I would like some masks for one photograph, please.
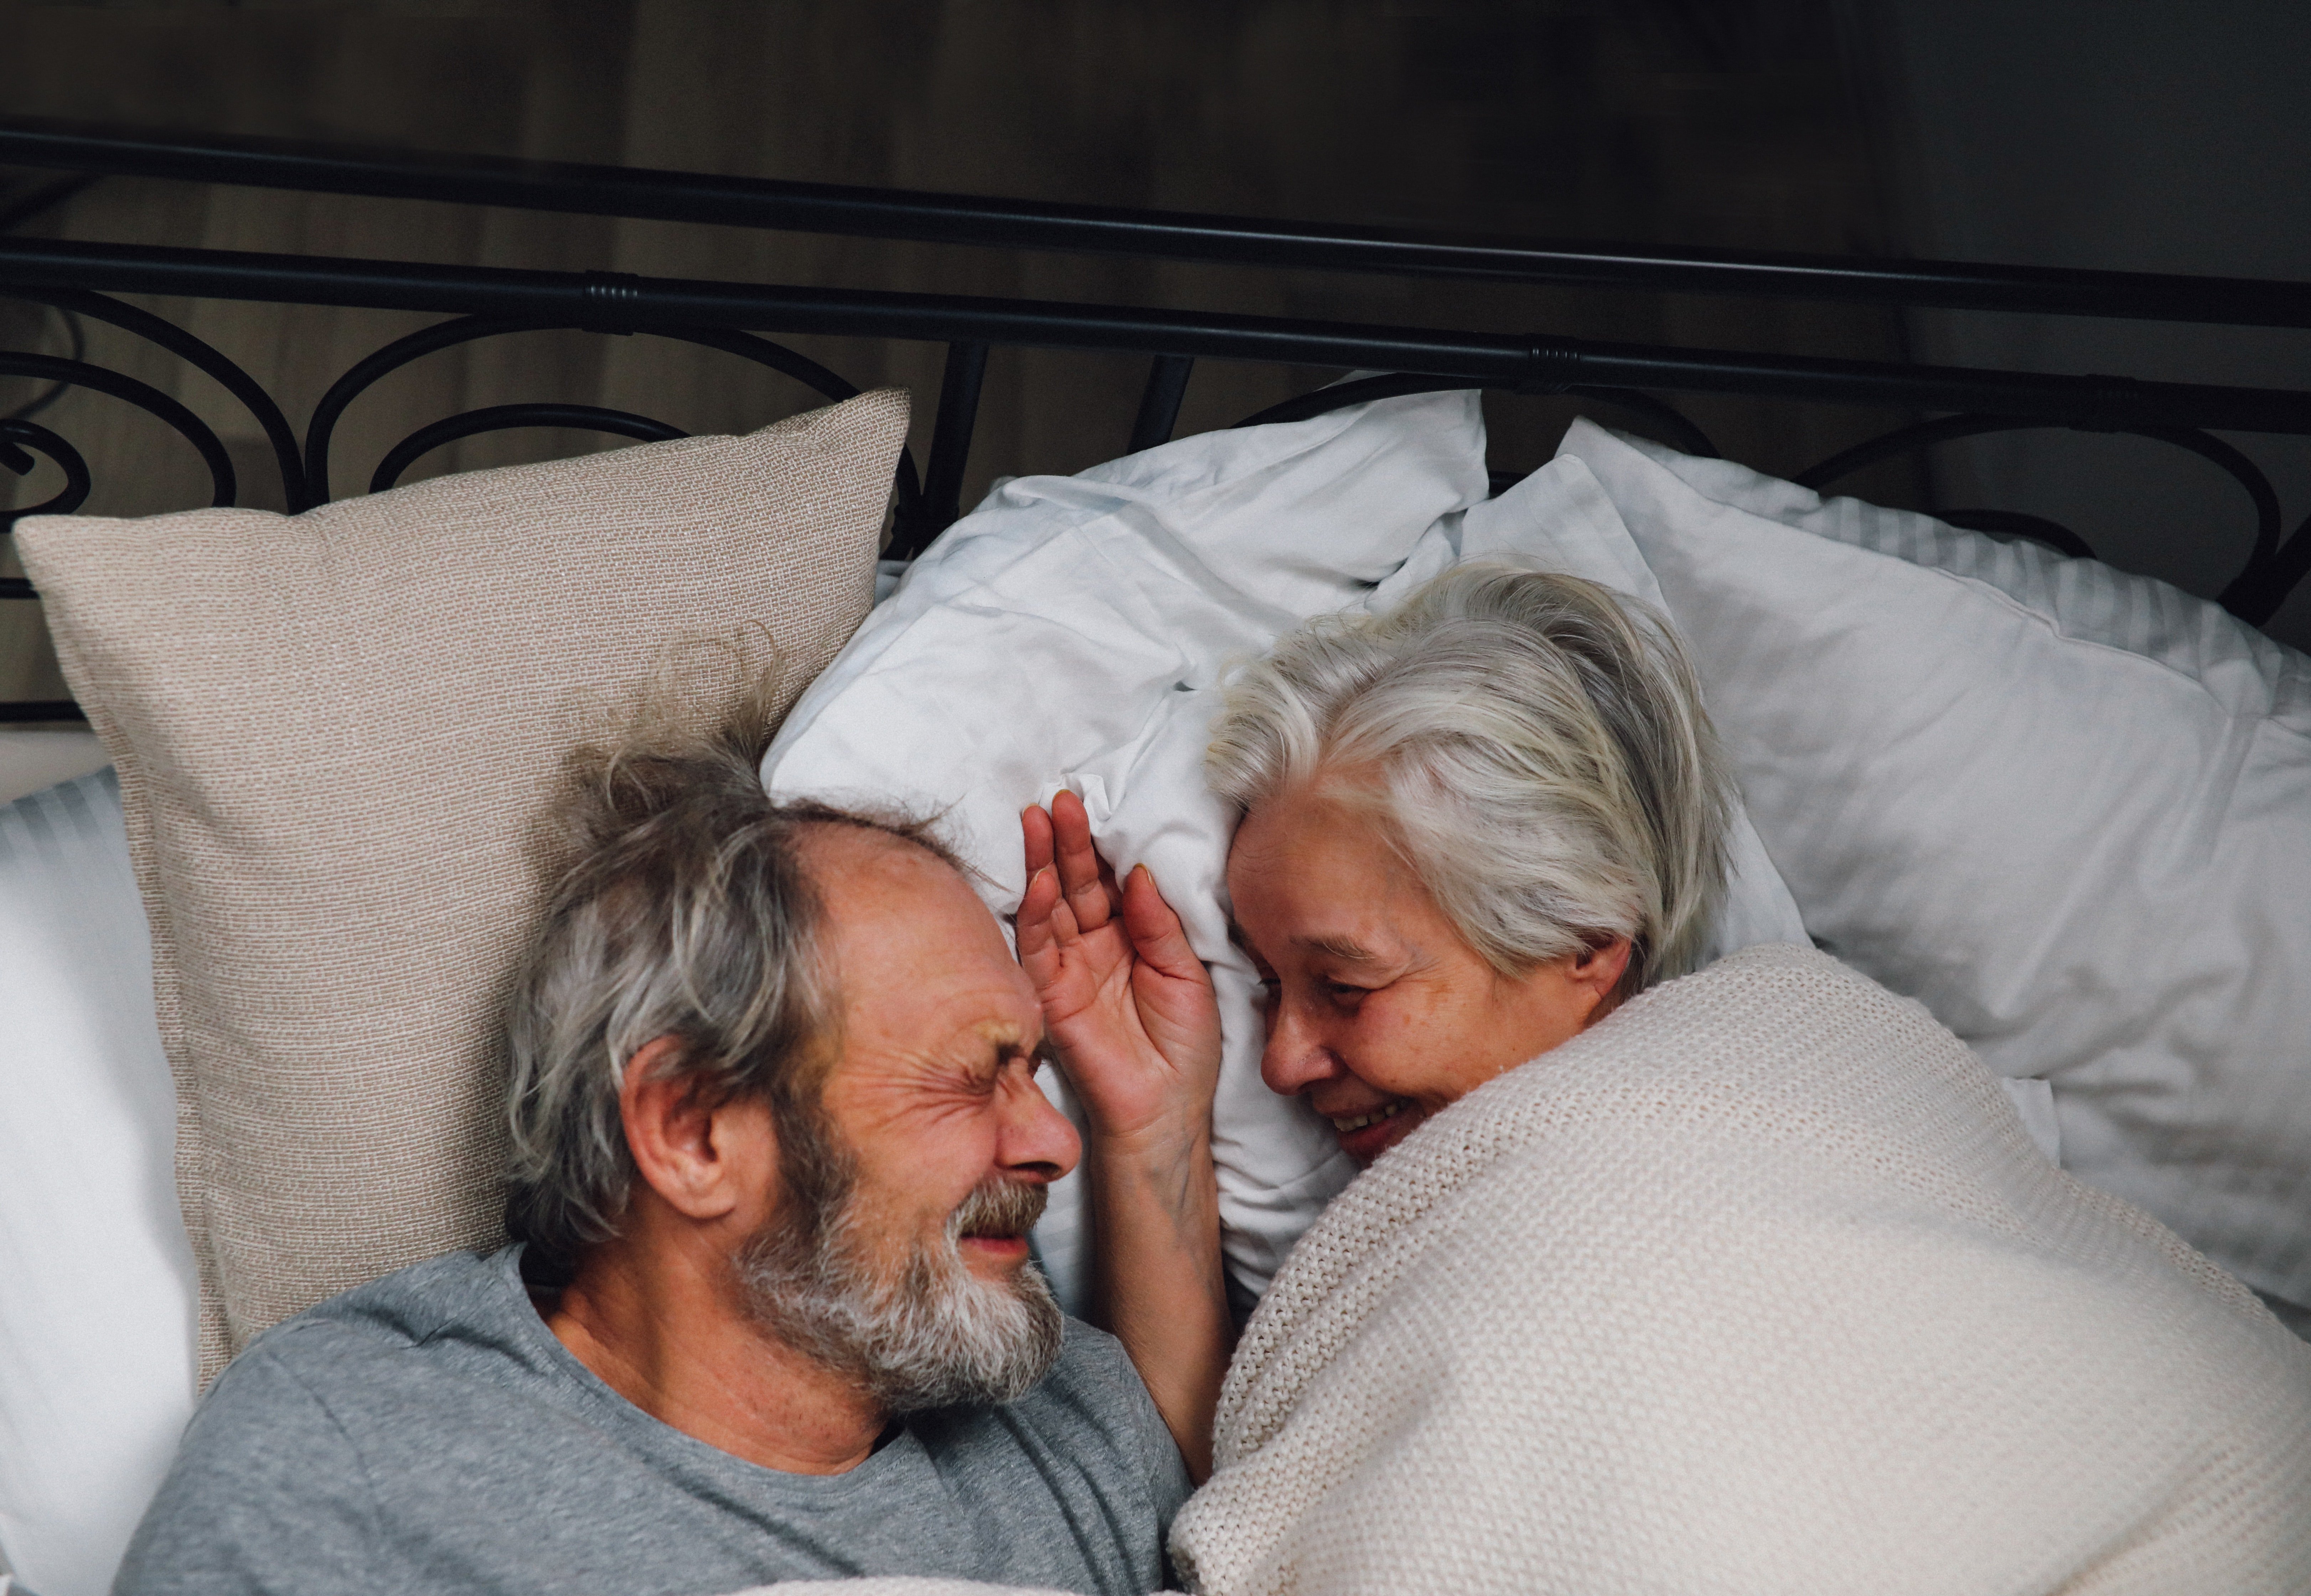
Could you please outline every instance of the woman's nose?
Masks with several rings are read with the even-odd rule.
[[[1286,1002],[1279,1005],[1262,1054],[1260,1074],[1269,1089],[1281,1095],[1295,1095],[1314,1084],[1339,1076],[1344,1068],[1337,1058],[1297,1013],[1295,1006]]]

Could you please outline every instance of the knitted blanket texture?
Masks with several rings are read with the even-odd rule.
[[[2044,1160],[1984,1067],[1923,1010],[1809,947],[1755,947],[1641,997],[1577,1039],[1479,1089],[1424,1125],[1356,1181],[1306,1234],[1245,1331],[1220,1403],[1217,1473],[1179,1514],[1171,1545],[1183,1579],[1211,1596],[1508,1592],[1610,1593],[2311,1592],[2311,1354],[2235,1281],[2134,1208],[2082,1186]],[[949,1582],[851,1582],[846,1595],[946,1596]]]

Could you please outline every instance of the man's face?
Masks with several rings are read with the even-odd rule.
[[[1080,1140],[1033,1082],[1041,1007],[990,913],[953,869],[921,850],[877,833],[826,826],[808,841],[806,858],[827,909],[827,947],[842,1003],[841,1051],[824,1085],[817,1150],[831,1176],[811,1213],[786,1201],[741,1262],[763,1315],[777,1331],[819,1355],[856,1367],[894,1410],[1015,1397],[1042,1373],[1058,1349],[1059,1315],[1028,1256],[1026,1232],[1042,1209],[1045,1188],[1077,1163]]]

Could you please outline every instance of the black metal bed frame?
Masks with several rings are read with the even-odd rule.
[[[109,323],[170,352],[215,380],[252,415],[270,444],[287,507],[301,511],[331,498],[331,436],[347,405],[388,371],[444,348],[507,333],[567,328],[677,338],[762,363],[834,400],[859,391],[833,371],[760,334],[828,334],[944,343],[947,355],[926,465],[902,456],[892,556],[910,559],[955,519],[990,345],[1145,354],[1152,362],[1127,448],[1143,449],[1169,439],[1195,361],[1260,362],[1391,372],[1317,389],[1237,424],[1296,419],[1385,395],[1472,387],[1522,394],[1572,394],[1633,411],[1687,453],[1718,451],[1661,393],[1727,393],[1901,407],[1933,414],[1827,458],[1794,480],[1818,488],[1876,461],[1972,434],[2045,426],[2136,434],[2193,451],[2232,475],[2256,514],[2252,552],[2219,601],[2249,624],[2263,624],[2311,569],[2311,519],[2284,538],[2280,502],[2263,473],[2216,431],[2311,434],[2311,392],[1824,359],[1136,308],[85,243],[0,237],[0,295],[61,312],[74,339],[70,357],[0,351],[0,375],[46,379],[48,391],[0,418],[0,465],[22,476],[43,454],[64,471],[65,488],[44,504],[0,513],[0,533],[27,514],[71,512],[90,493],[89,467],[68,440],[31,419],[70,387],[88,387],[148,412],[182,436],[207,465],[217,506],[240,494],[231,458],[213,430],[174,397],[85,360],[79,318]],[[0,164],[67,172],[0,215],[0,236],[97,178],[118,175],[966,245],[1315,270],[2296,328],[2311,327],[2311,283],[1759,253],[1600,248],[979,198],[620,168],[402,153],[195,135],[156,135],[18,119],[0,123]],[[337,379],[297,435],[272,397],[234,362],[191,333],[111,295],[125,292],[440,312],[449,318],[380,347]],[[531,402],[472,410],[424,426],[388,450],[367,485],[380,492],[429,449],[485,431],[555,425],[650,440],[684,435],[659,420],[597,406]],[[2093,551],[2070,530],[2040,518],[1990,510],[1940,511],[1957,526],[2033,537],[2080,556]],[[0,702],[0,721],[77,719],[71,702]],[[0,598],[36,598],[27,580],[0,578]]]

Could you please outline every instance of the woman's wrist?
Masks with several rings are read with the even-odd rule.
[[[1174,1112],[1162,1112],[1128,1125],[1105,1125],[1094,1110],[1091,1116],[1088,1152],[1111,1166],[1121,1164],[1175,1164],[1183,1159],[1210,1153],[1213,1120],[1208,1103]]]

